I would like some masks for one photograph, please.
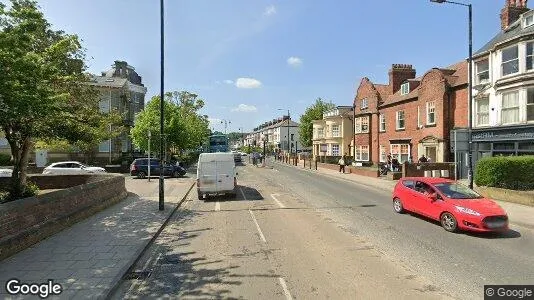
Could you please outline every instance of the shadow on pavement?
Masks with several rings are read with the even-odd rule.
[[[224,195],[210,196],[203,200],[207,202],[212,201],[226,202],[229,201],[249,201],[264,200],[264,198],[258,190],[254,188],[240,185],[237,185],[237,192],[235,196]]]
[[[184,210],[174,216],[169,225],[153,244],[154,251],[150,252],[150,257],[159,258],[145,270],[137,269],[138,271],[148,273],[148,278],[128,280],[130,282],[137,280],[138,287],[127,295],[114,295],[113,299],[118,299],[135,297],[144,298],[178,298],[227,299],[231,297],[231,286],[238,286],[244,284],[239,278],[256,277],[279,277],[275,274],[241,274],[237,271],[239,264],[230,264],[220,255],[212,260],[205,250],[193,251],[203,244],[196,240],[195,246],[191,246],[193,240],[214,229],[206,226],[190,230],[183,230],[186,223],[190,226],[195,226],[196,218],[201,217],[202,213],[189,210]],[[143,262],[139,262],[138,267],[143,266]],[[209,242],[204,245],[209,248]]]

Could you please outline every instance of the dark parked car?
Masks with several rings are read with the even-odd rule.
[[[148,158],[140,158],[134,160],[130,166],[130,175],[139,178],[145,178],[148,174]],[[164,176],[178,177],[182,177],[186,174],[186,170],[182,167],[176,164],[168,164],[164,166]],[[156,159],[150,159],[151,161],[150,176],[160,176],[160,162]]]

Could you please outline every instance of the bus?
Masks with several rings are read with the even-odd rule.
[[[229,144],[228,137],[225,135],[211,135],[210,137],[209,135],[208,143],[207,152],[211,153],[220,152],[229,152]]]

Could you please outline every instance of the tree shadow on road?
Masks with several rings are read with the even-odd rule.
[[[237,185],[235,198],[234,196],[224,195],[210,196],[204,201],[217,201],[221,202],[234,201],[249,201],[264,200],[263,196],[256,188],[241,185]]]

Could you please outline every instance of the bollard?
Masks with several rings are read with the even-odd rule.
[[[317,161],[315,161],[315,170],[317,170]]]

